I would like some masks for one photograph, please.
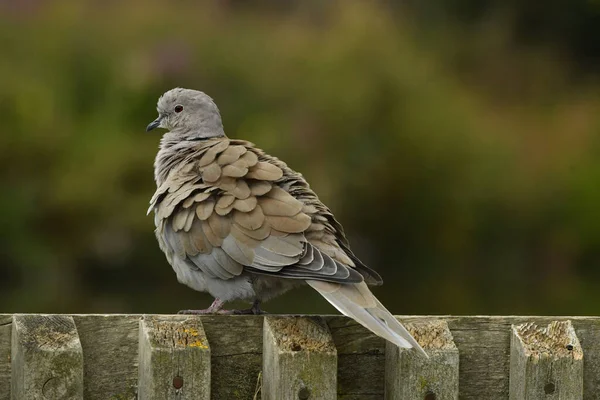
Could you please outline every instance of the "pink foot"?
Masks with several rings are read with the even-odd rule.
[[[195,310],[180,310],[177,314],[198,315],[224,314],[231,314],[234,312],[227,310],[223,310],[224,302],[217,298],[216,297],[212,304],[207,309]]]
[[[210,308],[198,310],[182,310],[178,311],[178,314],[189,315],[215,315],[219,314],[222,315],[226,315],[235,314],[235,310],[227,310],[223,309],[219,310],[214,310],[209,307]]]
[[[266,313],[260,309],[260,304],[258,300],[254,302],[251,308],[242,310],[226,310],[222,308],[224,306],[224,302],[217,298],[216,298],[211,305],[211,306],[205,309],[197,310],[180,310],[177,314],[194,315],[213,315],[217,314],[224,315],[259,315]]]

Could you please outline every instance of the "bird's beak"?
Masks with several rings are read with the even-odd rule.
[[[152,122],[147,126],[146,131],[148,132],[160,126],[163,116],[160,116]]]

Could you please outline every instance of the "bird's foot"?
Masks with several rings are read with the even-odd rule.
[[[223,309],[224,302],[216,297],[212,304],[208,308],[199,310],[182,310],[178,311],[178,314],[193,315],[204,315],[225,314],[232,314],[235,312],[232,310],[227,310]]]
[[[258,301],[254,301],[254,302],[251,307],[252,308],[240,310],[233,310],[233,314],[238,315],[260,315],[267,314],[266,312],[260,309],[260,302]]]
[[[194,315],[259,315],[266,314],[266,312],[260,309],[260,302],[256,301],[252,304],[251,308],[240,310],[228,310],[221,308],[224,306],[224,302],[219,299],[215,299],[211,306],[205,309],[197,310],[180,310],[177,314]]]
[[[224,310],[226,309],[217,310],[211,309],[210,307],[206,309],[194,310],[182,310],[178,311],[178,314],[187,315],[224,315],[235,314],[235,310]]]

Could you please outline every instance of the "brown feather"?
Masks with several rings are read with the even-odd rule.
[[[236,178],[243,177],[248,172],[248,168],[241,166],[240,166],[233,164],[229,164],[231,165],[227,165],[222,168],[222,172],[224,176],[234,177]]]
[[[286,216],[291,217],[299,213],[302,208],[302,204],[298,201],[294,199],[290,196],[290,201],[283,201],[277,198],[265,197],[260,197],[260,204],[263,210],[266,215],[277,216]]]
[[[257,198],[252,196],[245,199],[236,199],[233,203],[233,208],[234,208],[239,211],[244,212],[249,212],[256,208],[257,204]]]
[[[241,226],[247,229],[251,230],[255,230],[260,228],[263,224],[265,220],[265,217],[260,206],[258,206],[249,212],[235,211],[233,215],[234,221]]]
[[[214,163],[210,164],[202,170],[202,179],[206,182],[215,182],[218,180],[222,173],[221,168],[217,163]]]
[[[223,217],[217,214],[213,213],[208,219],[208,223],[210,227],[214,234],[221,238],[225,238],[229,234],[231,226],[231,219],[228,217]]]
[[[174,193],[166,195],[165,199],[159,204],[158,209],[158,214],[161,219],[168,218],[166,217],[170,216],[179,203],[185,200],[194,190],[198,189],[198,185],[190,185],[183,187],[178,191]]]
[[[216,156],[223,151],[229,146],[229,142],[228,138],[223,140],[220,140],[213,146],[208,150],[203,155],[198,162],[198,167],[203,167],[215,161]]]
[[[188,234],[191,240],[197,249],[201,253],[210,253],[212,250],[212,245],[208,241],[204,233],[203,232],[202,225],[206,223],[199,220],[195,219],[190,230]]]
[[[233,225],[236,227],[246,235],[258,241],[263,240],[271,234],[272,230],[270,226],[266,223],[257,229],[253,230],[247,229],[240,225],[236,223]],[[235,221],[235,216],[234,219]]]
[[[194,220],[195,215],[195,211],[193,210],[189,210],[187,213],[187,217],[183,229],[185,232],[189,232],[190,229]]]
[[[157,189],[150,201],[149,204],[153,205],[157,202],[158,198],[165,194],[168,190],[168,186],[164,184],[159,188]]]
[[[271,190],[265,194],[265,196],[271,198],[286,202],[289,201],[294,201],[300,203],[301,206],[302,204],[300,201],[296,199],[286,191],[280,187],[278,186],[273,186]]]
[[[309,229],[312,231],[322,231],[325,229],[325,225],[318,223],[312,223]]]
[[[214,184],[224,191],[229,192],[235,190],[237,183],[237,179],[233,178],[234,177],[224,176],[222,174],[221,178]]]
[[[184,208],[188,208],[190,207],[196,202],[198,203],[203,201],[209,197],[211,193],[203,192],[201,193],[197,193],[196,195],[188,197],[184,202],[183,205]]]
[[[246,176],[248,178],[260,180],[273,181],[280,179],[283,175],[283,171],[278,167],[274,165],[267,162],[259,162],[254,166],[253,166]]]
[[[243,146],[238,145],[236,146],[229,146],[217,159],[217,163],[222,166],[228,164],[230,164],[238,160],[242,154],[243,154],[248,150]]]
[[[243,165],[246,167],[251,167],[255,166],[258,162],[258,158],[256,154],[255,153],[251,151],[247,151],[243,156],[241,156],[239,160],[243,161]]]
[[[180,232],[178,236],[184,248],[186,255],[189,255],[193,256],[198,254],[199,252],[191,238],[188,234],[184,232]]]
[[[175,214],[173,218],[173,228],[176,232],[181,230],[184,228],[186,221],[188,213],[186,210],[181,210]]]
[[[230,191],[236,198],[241,199],[245,199],[249,197],[251,195],[251,191],[248,185],[244,180],[240,179],[238,179],[236,185],[234,189]]]
[[[204,220],[208,219],[211,214],[212,214],[215,204],[215,203],[214,199],[210,198],[200,203],[196,208],[196,213],[199,219],[204,221]]]
[[[217,202],[215,207],[218,208],[226,208],[230,206],[235,200],[235,197],[231,195],[227,194],[221,196],[220,197]]]
[[[304,204],[302,210],[302,212],[309,215],[314,214],[315,214],[319,211],[318,210],[314,205]]]
[[[217,214],[221,216],[225,216],[229,214],[232,210],[233,208],[233,204],[230,205],[224,208],[215,208],[216,215]]]
[[[292,217],[270,216],[266,216],[266,220],[271,226],[273,228],[286,233],[298,233],[303,232],[309,227],[311,222],[310,217],[302,213],[298,213],[296,216]]]
[[[202,225],[202,229],[204,234],[208,240],[209,243],[214,247],[220,247],[222,244],[222,238],[217,235],[212,229],[209,223],[205,221]],[[213,215],[215,214],[211,214],[211,216]]]
[[[230,234],[237,240],[242,243],[246,246],[250,248],[254,248],[260,246],[260,241],[268,236],[268,233],[260,238],[256,238],[252,235],[260,230],[251,231],[241,227],[234,223],[231,228]]]
[[[251,181],[249,184],[251,192],[252,195],[257,196],[261,196],[265,194],[271,190],[272,186],[273,185],[269,182],[265,181]]]

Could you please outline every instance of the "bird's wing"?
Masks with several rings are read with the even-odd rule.
[[[240,275],[243,271],[292,279],[308,279],[333,282],[363,282],[362,275],[338,258],[335,251],[327,251],[330,246],[323,242],[321,246],[310,244],[304,232],[319,232],[323,226],[318,220],[311,218],[315,210],[280,187],[285,172],[278,165],[258,159],[261,154],[244,142],[219,139],[202,145],[194,156],[177,166],[158,189],[151,202],[151,207],[156,213],[157,236],[168,257],[175,255],[180,259],[186,261],[191,268],[198,268],[211,277],[227,279]]]

